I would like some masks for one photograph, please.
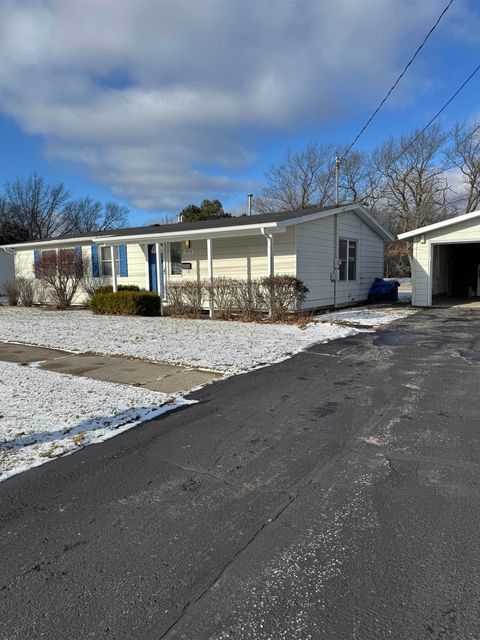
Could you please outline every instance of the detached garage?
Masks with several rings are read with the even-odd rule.
[[[443,221],[399,235],[398,240],[413,239],[412,286],[412,304],[416,306],[432,306],[438,301],[448,299],[457,302],[480,299],[480,210]]]

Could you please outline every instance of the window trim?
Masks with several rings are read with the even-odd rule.
[[[338,254],[338,282],[356,282],[359,280],[358,273],[359,251],[359,241],[357,238],[353,238],[339,237],[337,250]],[[346,260],[341,259],[340,254],[340,243],[343,241],[347,243],[346,254]],[[355,278],[349,278],[349,266],[350,262],[354,262],[355,266]],[[350,244],[355,244],[355,260],[351,261],[349,257],[350,249]],[[342,262],[346,262],[346,277],[341,279],[340,275]]]
[[[107,278],[113,278],[113,273],[111,255],[111,246],[100,246],[99,267],[100,277]],[[117,278],[120,271],[120,255],[119,250],[117,245],[114,245],[114,251],[116,270]],[[110,266],[111,272],[107,274],[104,271],[104,264],[109,264]],[[104,250],[107,252],[108,258],[104,259],[103,254]]]

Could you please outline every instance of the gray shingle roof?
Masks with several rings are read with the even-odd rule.
[[[183,231],[204,230],[234,226],[238,226],[276,222],[293,219],[297,217],[302,217],[311,213],[321,212],[336,209],[336,205],[324,207],[312,207],[301,209],[281,211],[277,212],[247,216],[240,216],[229,218],[222,218],[210,220],[191,222],[186,222],[138,227],[131,227],[120,229],[115,229],[98,232],[92,232],[70,235],[59,236],[42,242],[50,241],[54,242],[60,239],[76,239],[107,236],[109,237],[135,235],[182,232]],[[35,241],[30,240],[20,244],[33,244]],[[347,206],[343,203],[342,207]]]

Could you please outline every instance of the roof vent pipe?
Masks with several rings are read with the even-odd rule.
[[[251,193],[249,193],[247,197],[248,197],[248,215],[251,216],[252,214],[252,206],[253,194]]]

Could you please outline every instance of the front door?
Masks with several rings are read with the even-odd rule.
[[[149,287],[150,291],[158,293],[157,265],[156,254],[156,246],[156,244],[148,245],[148,257],[149,279]],[[163,298],[164,283],[163,282],[163,252],[161,252],[160,257],[160,267],[161,271],[160,276],[160,283],[161,289],[160,293]]]

